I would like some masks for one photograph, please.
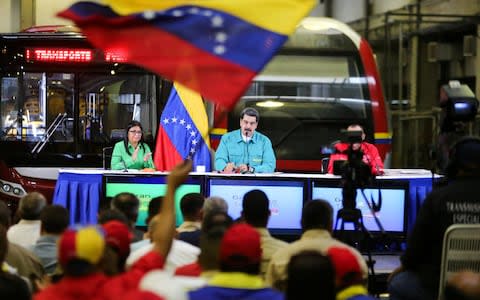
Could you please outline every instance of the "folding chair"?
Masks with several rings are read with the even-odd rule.
[[[441,267],[439,291],[439,299],[444,300],[444,291],[446,283],[450,275],[457,272],[467,270],[480,273],[480,224],[452,224],[446,231],[444,236],[442,252]]]

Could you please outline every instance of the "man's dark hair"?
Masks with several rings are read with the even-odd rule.
[[[130,223],[125,214],[117,210],[113,209],[107,209],[105,210],[104,210],[99,213],[97,222],[102,225],[110,221],[118,221],[130,227]]]
[[[259,190],[253,190],[246,193],[243,198],[242,207],[243,211],[242,212],[243,217],[246,222],[254,227],[261,227],[263,228],[267,226],[268,221],[270,214],[269,204],[269,200],[267,196],[263,191]]]
[[[203,270],[219,270],[219,260],[220,262],[219,253],[220,245],[225,231],[233,224],[233,220],[226,212],[219,210],[211,211],[206,215],[204,217],[202,224],[199,245],[201,252],[198,257],[198,261]]]
[[[134,194],[126,192],[117,194],[112,200],[111,205],[111,209],[116,209],[123,213],[131,223],[132,227],[136,222],[138,215],[139,204],[140,204],[139,200]]]
[[[303,251],[291,257],[287,269],[287,277],[286,300],[299,299],[316,299],[335,300],[336,295],[335,284],[335,273],[333,265],[329,257],[322,254],[316,251]]]
[[[42,209],[46,206],[47,202],[45,197],[41,193],[35,192],[31,192],[26,195],[20,199],[19,208],[20,218],[27,220],[39,220]]]
[[[331,230],[333,221],[333,210],[330,204],[327,201],[320,199],[308,201],[304,206],[302,212],[301,225],[302,223],[302,229],[304,232],[311,229],[320,229]]]
[[[74,258],[76,259],[71,259],[64,265],[62,267],[63,270],[65,275],[73,277],[82,277],[93,273],[98,271],[98,266],[94,265],[93,265],[85,260],[81,259],[78,259]]]
[[[243,119],[244,115],[249,115],[247,116],[255,117],[256,118],[256,122],[258,123],[260,118],[259,112],[255,109],[250,107],[245,107],[240,114],[240,119]]]
[[[205,199],[203,195],[199,193],[188,193],[181,198],[180,203],[180,209],[184,218],[187,219],[196,219],[196,217],[203,207],[203,206]]]
[[[149,224],[151,219],[157,215],[160,212],[164,198],[163,196],[159,196],[151,199],[148,206],[148,213],[145,222],[148,226]]]
[[[27,284],[27,282],[20,277],[16,275],[5,272],[0,272],[0,299],[7,299],[26,300],[30,300],[31,298],[30,290]]]
[[[7,230],[10,226],[11,224],[11,212],[7,205],[6,205],[4,201],[0,201],[0,225],[3,225]]]
[[[226,229],[230,227],[233,223],[233,220],[226,212],[222,211],[212,211],[203,217],[202,226],[201,228],[202,232],[206,232],[210,230],[211,228],[220,226]]]
[[[62,206],[58,205],[49,205],[44,208],[41,213],[40,217],[42,230],[47,233],[54,234],[60,234],[68,227],[69,223],[69,214],[67,209]]]
[[[258,275],[260,272],[260,262],[256,263],[251,263],[248,258],[242,255],[233,255],[229,257],[229,262],[220,261],[220,270],[223,272],[234,272],[245,273],[253,275]]]
[[[7,228],[0,224],[0,264],[3,265],[7,252],[8,246],[8,242],[6,232],[7,232]]]

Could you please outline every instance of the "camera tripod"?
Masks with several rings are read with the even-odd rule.
[[[366,262],[369,272],[369,286],[372,292],[374,291],[377,285],[374,267],[376,262],[372,257],[371,246],[372,248],[373,237],[370,231],[365,227],[361,210],[356,207],[357,185],[354,181],[348,180],[344,183],[342,193],[343,197],[342,202],[343,207],[338,211],[334,225],[335,235],[338,239],[358,249],[361,241],[366,241],[366,250],[367,258]],[[375,214],[381,204],[381,194],[379,194],[379,204],[375,204],[372,198],[372,203],[369,202],[362,187],[358,187],[360,190],[364,200],[371,212],[379,229],[383,234],[384,230],[382,225]],[[353,224],[353,232],[345,231],[345,223],[349,223]]]
[[[366,254],[367,252],[367,266],[371,275],[375,278],[375,273],[374,268],[375,262],[372,258],[370,244],[373,239],[372,235],[365,226],[363,222],[363,218],[361,210],[351,205],[344,205],[352,201],[343,199],[343,208],[337,212],[334,229],[337,237],[344,242],[358,249],[361,241],[367,241]],[[353,232],[347,232],[345,229],[345,223],[351,223],[353,226]],[[352,195],[356,196],[356,189]]]

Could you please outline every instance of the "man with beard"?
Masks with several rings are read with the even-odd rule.
[[[258,125],[260,116],[257,110],[247,107],[240,113],[240,129],[228,133],[222,136],[220,143],[215,155],[215,170],[227,173],[270,173],[274,172],[276,164],[276,160],[270,139],[264,135],[255,131]]]

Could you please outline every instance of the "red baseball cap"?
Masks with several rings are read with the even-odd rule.
[[[107,244],[117,250],[119,255],[124,258],[128,256],[130,252],[130,245],[133,235],[130,231],[129,227],[123,223],[119,221],[114,220],[106,223],[102,225],[105,232],[105,239]]]
[[[358,259],[354,254],[350,248],[344,247],[332,247],[328,249],[328,255],[330,258],[335,270],[337,282],[341,284],[347,284],[350,282],[345,282],[345,280],[352,281],[359,280],[362,276],[362,271]],[[352,278],[350,279],[345,278],[346,276],[351,274]]]
[[[220,246],[220,261],[228,263],[234,263],[231,258],[234,256],[241,256],[246,258],[248,264],[258,263],[261,261],[262,251],[259,233],[250,225],[243,223],[239,223],[230,227],[225,233]]]

